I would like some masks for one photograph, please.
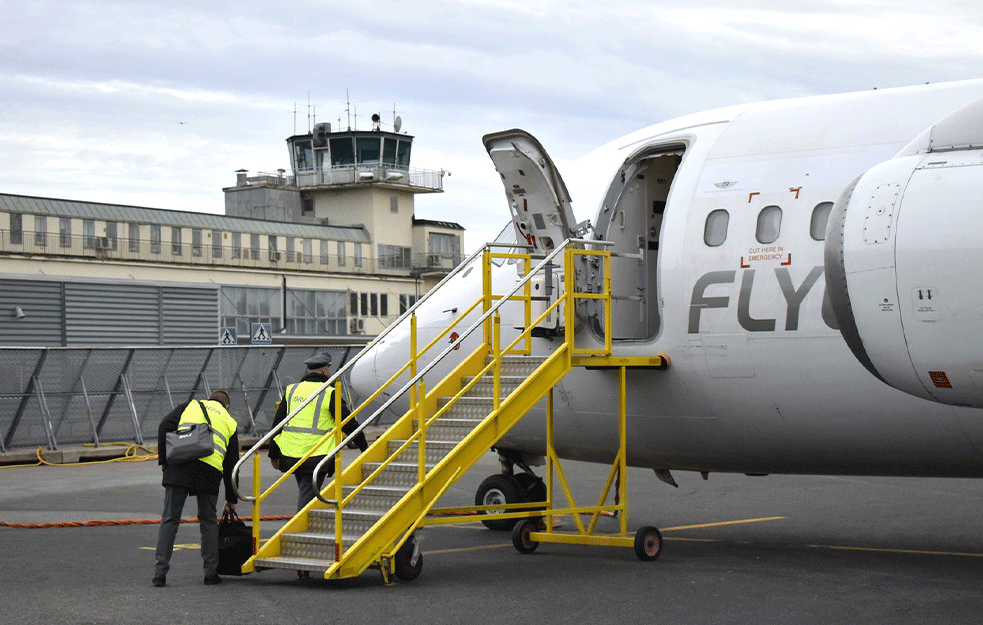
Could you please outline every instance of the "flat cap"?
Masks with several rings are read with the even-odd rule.
[[[309,370],[319,369],[331,365],[332,359],[330,353],[324,352],[313,356],[304,361],[304,363]]]

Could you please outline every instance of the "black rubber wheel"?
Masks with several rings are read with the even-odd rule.
[[[514,476],[524,495],[523,500],[531,503],[536,502],[545,502],[547,497],[547,489],[544,481],[540,478],[528,473],[522,472],[514,475]]]
[[[650,526],[643,526],[636,533],[634,543],[634,550],[639,559],[643,561],[651,561],[657,559],[661,552],[663,541],[662,536],[657,528]]]
[[[524,501],[519,483],[513,475],[497,474],[488,477],[480,485],[475,496],[475,506],[484,506],[520,503]],[[487,528],[498,531],[511,531],[518,520],[510,518],[501,520],[489,519],[481,520]]]
[[[418,555],[415,563],[411,563],[414,547],[412,536],[399,549],[394,558],[394,573],[397,578],[403,581],[411,581],[415,579],[420,575],[423,565],[423,556],[422,552]]]
[[[530,539],[530,532],[540,530],[541,520],[537,519],[525,519],[515,524],[512,533],[512,541],[514,546],[519,553],[527,554],[535,551],[540,543]]]

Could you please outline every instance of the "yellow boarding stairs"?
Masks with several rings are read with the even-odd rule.
[[[314,475],[324,474],[326,462],[334,462],[336,476],[312,501],[269,539],[260,544],[260,509],[263,501],[288,479],[305,458],[262,493],[259,449],[278,433],[281,423],[244,454],[233,471],[237,477],[240,467],[253,457],[253,495],[239,495],[244,500],[253,502],[254,556],[242,566],[243,573],[276,568],[306,571],[331,579],[356,577],[368,568],[378,568],[387,584],[392,573],[402,580],[415,579],[422,567],[422,555],[414,533],[419,526],[436,522],[426,519],[437,499],[484,454],[570,370],[576,359],[610,361],[610,337],[603,350],[579,350],[574,347],[574,309],[578,299],[603,299],[606,323],[610,324],[610,251],[582,249],[597,242],[568,240],[532,268],[530,254],[515,253],[512,245],[488,244],[459,266],[429,293],[437,290],[480,256],[483,271],[483,296],[421,350],[417,351],[416,310],[427,299],[424,297],[362,352],[385,339],[391,329],[408,317],[411,327],[409,362],[373,395],[351,412],[356,418],[385,393],[393,394],[346,438],[339,422],[323,439],[335,443]],[[409,393],[411,408],[364,452],[345,466],[340,452],[361,430],[375,422],[400,396]],[[562,252],[564,255],[564,289],[537,319],[532,318],[532,302],[544,299],[532,296],[532,285],[535,275],[551,280],[552,262]],[[563,342],[548,357],[531,356],[531,331],[551,315],[565,314]],[[600,294],[575,292],[574,256],[602,256],[605,279]],[[524,263],[525,274],[506,295],[492,294],[492,258],[514,259]],[[424,376],[444,358],[458,358],[457,347],[472,333],[482,341],[434,389],[425,388]],[[525,330],[510,344],[502,347],[500,311],[505,305],[522,306]],[[418,371],[418,360],[437,345],[443,343],[472,311],[483,311],[480,317],[429,364]],[[334,384],[335,414],[340,414],[341,377],[358,359],[358,355],[287,417],[292,416]],[[525,522],[515,547],[529,552],[530,536],[542,541],[550,540],[550,535],[535,533],[543,527]],[[514,510],[523,506],[479,506],[469,511],[488,512],[492,510],[506,511],[496,518],[530,516]],[[624,479],[624,411],[622,407],[619,485]],[[552,472],[556,454],[549,448],[550,471]],[[399,377],[411,379],[395,392]],[[512,247],[505,253],[492,252],[493,247]],[[552,479],[546,480],[552,502]],[[560,472],[564,490],[573,501]],[[553,542],[573,542],[561,537]],[[594,525],[599,507],[588,510],[595,512]]]

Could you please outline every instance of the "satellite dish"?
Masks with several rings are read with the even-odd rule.
[[[401,117],[397,116],[394,121],[394,132],[399,132],[402,124]]]

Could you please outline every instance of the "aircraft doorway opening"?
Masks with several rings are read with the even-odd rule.
[[[656,337],[660,328],[660,312],[658,304],[658,253],[665,210],[670,195],[672,182],[680,164],[685,145],[661,146],[643,151],[626,161],[608,189],[596,229],[601,238],[613,243],[612,251],[625,255],[612,260],[612,340],[642,340]],[[604,334],[603,306],[594,303],[590,316],[592,331],[600,337]],[[599,283],[603,272],[591,271]]]

